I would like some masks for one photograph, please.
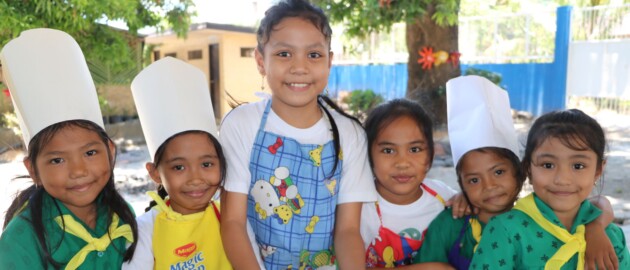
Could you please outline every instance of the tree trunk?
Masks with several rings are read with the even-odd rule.
[[[441,125],[446,123],[446,82],[450,79],[459,76],[461,73],[459,65],[454,66],[450,63],[444,63],[438,66],[434,66],[430,69],[422,69],[422,65],[417,62],[420,57],[419,52],[423,47],[432,47],[434,53],[441,50],[449,53],[458,51],[458,26],[438,26],[431,18],[434,13],[434,7],[430,6],[427,10],[425,16],[417,19],[412,23],[407,23],[406,32],[407,47],[409,52],[408,67],[408,74],[407,97],[411,99],[419,101],[427,111],[434,116],[435,125]]]

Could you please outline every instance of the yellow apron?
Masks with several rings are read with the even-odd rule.
[[[220,235],[220,214],[214,202],[211,202],[204,212],[187,215],[182,215],[172,210],[167,204],[169,203],[162,200],[154,193],[149,195],[155,199],[157,203],[156,207],[159,212],[155,219],[153,233],[152,246],[155,260],[154,269],[232,269],[231,265],[228,260],[223,247]]]
[[[545,270],[551,270],[560,269],[566,262],[570,260],[575,253],[578,253],[578,260],[577,269],[580,270],[584,269],[584,258],[586,246],[585,235],[585,225],[577,225],[575,234],[571,234],[565,229],[554,224],[545,218],[544,217],[536,206],[533,195],[531,194],[526,197],[517,201],[514,209],[524,212],[526,214],[545,230],[564,243],[552,257],[547,262],[545,266]]]

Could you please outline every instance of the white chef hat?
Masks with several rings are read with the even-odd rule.
[[[508,149],[518,157],[519,153],[518,141],[511,114],[508,93],[485,78],[477,76],[463,76],[447,81],[447,99],[448,131],[453,158],[453,162],[457,165],[461,157],[471,150],[484,147],[496,147]]]
[[[59,30],[40,28],[25,31],[5,45],[0,54],[4,79],[9,88],[24,141],[27,148],[31,138],[50,125],[70,120],[88,120],[104,128],[95,86],[89,71],[83,54],[77,42],[68,34]]]
[[[217,138],[217,130],[212,103],[209,90],[208,82],[203,72],[198,68],[180,60],[170,57],[166,57],[153,63],[140,72],[132,81],[131,88],[148,149],[152,158],[161,144],[174,135],[186,131],[196,130],[208,132]]]

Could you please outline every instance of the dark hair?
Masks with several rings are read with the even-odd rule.
[[[457,180],[460,188],[466,200],[471,207],[473,206],[463,186],[461,175],[461,171],[462,161],[466,156],[469,153],[474,151],[484,153],[489,153],[494,154],[501,158],[508,160],[512,166],[514,171],[514,177],[517,183],[517,189],[516,195],[513,199],[513,203],[517,198],[521,190],[526,178],[525,172],[524,172],[519,159],[517,155],[510,150],[505,148],[497,147],[483,147],[475,149],[469,151],[461,157],[456,165],[456,170]]]
[[[257,31],[257,48],[259,52],[263,52],[264,46],[269,40],[274,27],[284,19],[290,17],[298,17],[306,20],[310,22],[321,31],[328,43],[328,47],[330,48],[332,34],[332,30],[327,17],[321,9],[304,0],[283,0],[274,5],[267,10],[264,17],[261,21],[260,25]]]
[[[167,145],[176,137],[180,135],[189,134],[203,134],[208,136],[209,141],[214,147],[217,153],[220,165],[219,169],[220,171],[220,187],[223,185],[225,178],[227,167],[227,163],[221,146],[218,140],[212,135],[204,131],[196,130],[191,130],[187,131],[181,132],[170,137],[159,146],[154,155],[153,161],[155,167],[159,166],[162,161]],[[160,185],[157,190],[158,195],[164,200],[168,195],[167,191]],[[147,212],[158,203],[152,200],[147,208],[145,208],[145,212]]]
[[[411,118],[416,122],[417,126],[424,135],[425,136],[429,159],[429,167],[431,167],[434,153],[434,146],[432,125],[432,121],[428,114],[418,102],[402,98],[404,99],[395,99],[380,105],[373,109],[368,116],[365,122],[365,129],[367,134],[368,146],[368,154],[371,167],[374,167],[371,151],[374,143],[380,131],[384,129],[396,119],[406,116]]]
[[[115,153],[111,153],[108,146],[113,143],[103,128],[92,122],[85,120],[71,120],[54,124],[42,130],[30,140],[28,147],[28,154],[27,158],[32,164],[35,175],[39,178],[36,160],[44,146],[60,131],[70,127],[77,127],[97,133],[106,147],[109,160],[114,160],[110,165],[110,178],[99,195],[101,198],[101,204],[108,207],[107,224],[111,223],[112,219],[114,213],[118,215],[122,221],[130,226],[135,240],[127,249],[124,253],[123,261],[128,261],[132,258],[136,245],[138,237],[137,225],[132,211],[127,203],[115,188],[114,175],[113,171],[115,162]],[[60,263],[55,261],[50,254],[46,239],[46,235],[42,218],[42,202],[45,191],[42,186],[32,185],[32,186],[20,192],[7,211],[5,218],[5,229],[11,219],[17,215],[20,208],[27,202],[31,217],[29,221],[32,225],[44,255],[41,262],[45,265],[51,264],[56,268],[60,267]],[[57,210],[61,215],[61,210],[56,201],[54,201]],[[65,222],[62,228],[65,232]],[[62,239],[57,245],[61,244]]]
[[[528,135],[522,164],[524,172],[529,176],[533,152],[537,148],[548,138],[555,138],[561,141],[562,144],[571,149],[581,151],[586,150],[590,150],[595,152],[597,156],[597,169],[601,169],[605,158],[606,143],[604,131],[597,121],[583,112],[577,109],[572,109],[568,110],[551,112],[544,115],[537,119],[531,127]]]

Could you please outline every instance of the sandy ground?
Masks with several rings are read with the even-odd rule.
[[[604,184],[593,194],[603,194],[611,201],[615,214],[615,222],[623,228],[630,246],[630,181],[626,179],[630,174],[630,117],[622,117],[611,115],[601,114],[596,117],[605,128],[609,145],[607,164],[605,171]],[[137,134],[124,137],[128,133],[120,132],[123,136],[115,139],[119,149],[116,165],[114,172],[117,186],[125,198],[134,208],[137,214],[142,214],[150,199],[144,193],[155,188],[146,171],[145,164],[149,159],[149,153],[141,138]],[[31,185],[28,179],[9,180],[18,175],[25,175],[26,171],[20,161],[23,157],[23,152],[19,150],[9,150],[0,155],[0,177],[4,184],[0,185],[0,225],[3,221],[5,211],[10,204],[16,191]],[[429,172],[428,177],[441,180],[455,189],[459,190],[450,154],[449,144],[444,132],[436,132],[436,152],[437,156],[433,167]],[[524,144],[529,124],[528,122],[521,122],[516,124],[520,139]],[[527,185],[524,189],[524,194],[532,190]]]

